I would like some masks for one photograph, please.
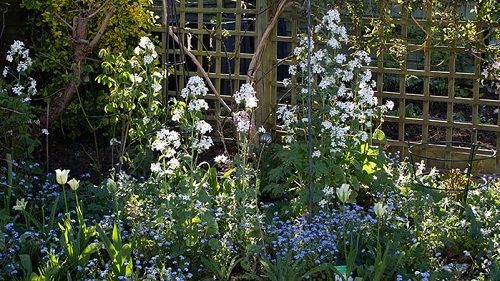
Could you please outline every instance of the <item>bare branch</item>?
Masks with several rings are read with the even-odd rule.
[[[247,83],[251,84],[251,82],[255,80],[255,73],[260,66],[263,53],[267,45],[269,38],[277,23],[279,18],[286,8],[294,4],[288,0],[281,0],[277,8],[274,16],[264,32],[256,49],[253,56],[248,68],[247,75]]]
[[[94,16],[102,10],[107,4],[110,0],[106,0],[98,9],[88,16],[88,18],[90,18]]]
[[[57,13],[55,13],[55,16],[60,20],[72,30],[73,30],[74,27],[71,25],[65,20]]]
[[[190,58],[197,67],[201,73],[209,87],[224,108],[230,112],[232,112],[232,110],[222,98],[216,89],[209,77],[207,72],[203,68],[201,64],[193,54],[182,44],[171,26],[168,26],[167,13],[166,6],[167,8],[167,0],[163,0],[163,21],[166,27],[167,27],[168,33],[174,40],[184,51]]]
[[[98,31],[92,40],[89,45],[90,48],[92,48],[96,46],[101,37],[104,33],[109,23],[110,19],[114,12],[115,8],[113,5],[111,5],[108,10],[105,17],[102,22],[100,27]]]

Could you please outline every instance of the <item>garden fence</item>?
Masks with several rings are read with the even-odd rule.
[[[453,18],[444,19],[433,13],[432,1],[423,1],[422,8],[410,10],[407,6],[398,4],[394,1],[380,0],[376,9],[367,10],[357,26],[345,20],[350,33],[358,38],[368,37],[365,27],[372,25],[374,19],[383,17],[392,38],[380,42],[377,49],[373,48],[371,68],[377,83],[376,93],[381,103],[391,100],[395,103],[395,109],[383,116],[384,122],[382,127],[389,139],[385,149],[405,151],[408,145],[407,138],[414,143],[438,141],[470,141],[473,129],[477,129],[477,142],[493,148],[500,147],[499,109],[500,99],[482,80],[481,72],[486,58],[481,50],[468,45],[459,36],[442,40],[446,29],[450,24],[466,26],[467,20],[475,20],[474,1],[465,1],[460,5],[450,0]],[[188,50],[200,62],[223,101],[232,108],[232,96],[247,79],[247,72],[254,53],[277,9],[275,1],[265,0],[217,0],[191,1],[156,0],[153,9],[161,18],[166,11],[169,20],[164,21],[174,30]],[[283,86],[282,80],[288,76],[288,66],[293,63],[291,54],[300,33],[305,31],[303,21],[305,13],[294,7],[288,7],[280,17],[267,42],[260,69],[254,76],[256,89],[261,106],[256,113],[256,121],[275,134],[279,131],[279,122],[273,113],[279,104],[293,104],[295,100],[294,93]],[[165,55],[165,63],[171,67],[172,74],[167,82],[168,96],[176,96],[185,83],[186,77],[199,74],[195,64],[168,34],[164,26],[154,30],[161,36]],[[211,110],[206,119],[223,118],[229,114],[213,91],[208,97]],[[445,147],[438,147],[434,150],[432,146],[424,153],[446,157],[463,157],[464,152],[455,152]],[[491,173],[500,171],[500,156],[491,161],[480,164],[480,172]],[[478,24],[477,36],[481,37],[491,27]],[[496,43],[490,39],[489,44]]]

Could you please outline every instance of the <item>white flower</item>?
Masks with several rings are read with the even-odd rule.
[[[15,210],[20,211],[24,211],[26,209],[28,201],[27,203],[23,197],[21,200],[17,199],[16,201],[16,205],[12,208]]]
[[[23,72],[27,70],[29,65],[30,63],[31,65],[31,61],[20,61],[17,66],[16,68],[17,72]]]
[[[62,185],[66,184],[68,179],[68,175],[70,171],[71,170],[64,169],[66,170],[57,169],[55,170],[56,174],[56,179],[57,183],[61,184]]]
[[[73,191],[76,191],[78,189],[80,181],[77,180],[73,178],[72,180],[71,178],[71,180],[67,182],[70,187]]]
[[[21,95],[23,94],[24,86],[18,83],[16,83],[12,89],[12,92],[16,94],[17,95]]]
[[[320,207],[320,208],[324,208],[328,203],[329,202],[324,199],[323,199],[318,203]]]
[[[207,110],[208,108],[208,103],[203,99],[193,99],[189,101],[188,106],[188,110],[193,111],[199,111],[202,109]]]
[[[151,85],[151,88],[153,88],[153,91],[158,92],[160,91],[162,87],[160,86],[162,85],[158,84],[154,83],[156,84]]]
[[[223,163],[226,163],[228,160],[227,156],[223,155],[219,155],[214,158],[214,162],[219,164]]]
[[[383,204],[382,202],[376,202],[374,206],[374,210],[377,217],[381,217],[385,215],[387,212],[388,206]]]
[[[157,162],[155,163],[151,163],[150,168],[151,172],[154,173],[158,173],[162,172],[161,164]]]
[[[28,90],[29,94],[34,95],[36,95],[37,91],[36,87],[37,83],[36,80],[30,77],[29,78],[30,84],[28,88]]]
[[[392,110],[394,106],[394,102],[391,100],[387,100],[386,103],[386,105],[385,105],[387,109],[388,110]]]
[[[287,106],[281,106],[279,109],[278,107],[277,116],[278,119],[282,119],[284,123],[284,127],[287,128],[292,127],[296,122],[297,124],[298,120],[296,114],[296,110],[297,108],[295,106],[289,109],[288,108]]]
[[[319,158],[321,156],[321,152],[318,150],[317,150],[313,152],[312,155],[313,158]]]
[[[325,186],[324,190],[323,188],[323,192],[326,196],[330,196],[334,194],[334,188],[330,186]]]
[[[345,54],[337,54],[334,59],[336,60],[334,61],[338,64],[340,64],[344,63],[347,59]]]
[[[212,127],[210,124],[203,120],[197,120],[199,121],[195,121],[195,130],[199,132],[200,134],[204,134],[212,131]]]
[[[152,144],[151,145],[151,150],[156,151],[163,151],[167,146],[168,148],[168,143],[163,140],[159,139],[160,140],[154,140]]]
[[[286,87],[287,87],[291,84],[291,80],[290,78],[286,78],[281,82],[283,82],[283,86]]]
[[[169,171],[170,170],[174,170],[179,168],[180,166],[180,162],[175,158],[170,159],[167,163]]]
[[[24,49],[24,43],[21,41],[17,40],[16,39],[10,47],[10,49],[7,53],[10,55],[20,53],[22,53]],[[12,60],[9,60],[9,62],[12,62]]]
[[[132,74],[131,79],[132,82],[135,83],[140,83],[144,80],[143,79],[139,74]]]
[[[43,134],[48,135],[49,135],[49,132],[47,128],[43,128],[41,131]]]
[[[141,48],[146,49],[149,44],[151,44],[151,40],[147,37],[144,36],[140,38],[139,45]]]
[[[192,146],[199,151],[208,150],[213,144],[213,140],[208,136],[202,136],[199,140],[197,139],[194,140]]]
[[[337,188],[336,193],[338,198],[341,203],[346,203],[349,198],[351,194],[352,191],[351,190],[349,184],[343,183],[340,188]]]
[[[134,54],[139,55],[141,54],[142,50],[140,47],[135,47],[134,52]]]
[[[185,98],[189,97],[204,96],[207,94],[208,90],[202,78],[198,76],[194,76],[189,79],[187,84],[185,88],[181,90],[181,97]]]
[[[184,111],[181,109],[177,108],[173,110],[171,119],[176,122],[180,121],[183,116]]]
[[[144,59],[144,63],[147,64],[151,64],[153,62],[154,58],[153,56],[149,55],[145,55],[143,61]]]
[[[120,141],[115,138],[112,138],[110,141],[110,146],[116,145],[120,145],[121,143]]]
[[[250,122],[249,117],[246,111],[238,111],[240,112],[233,113],[233,122],[235,126],[236,124],[236,130],[243,133],[248,132],[248,131],[250,128]]]
[[[174,157],[176,153],[176,150],[173,148],[169,148],[165,149],[163,153],[166,156],[164,157],[170,158]]]
[[[253,87],[249,84],[243,84],[240,89],[240,91],[235,92],[234,98],[237,104],[239,104],[244,103],[245,107],[249,109],[252,109],[258,106],[257,105],[258,100],[255,96],[256,92]]]
[[[157,139],[153,141],[152,145],[151,146],[151,150],[163,152],[166,148],[178,148],[181,144],[180,140],[179,135],[176,131],[172,131],[167,129],[162,129],[156,133]]]

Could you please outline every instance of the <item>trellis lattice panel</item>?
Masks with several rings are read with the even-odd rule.
[[[372,62],[370,66],[377,83],[376,93],[381,104],[391,99],[395,104],[395,108],[384,116],[383,128],[389,140],[387,149],[407,152],[408,140],[412,143],[439,141],[471,141],[473,129],[477,130],[477,136],[473,141],[495,148],[500,146],[500,132],[498,111],[500,106],[500,97],[489,91],[487,84],[483,84],[481,73],[485,58],[482,50],[465,45],[460,38],[441,40],[444,30],[450,22],[461,23],[476,18],[471,11],[475,3],[470,1],[455,5],[455,18],[446,21],[436,17],[433,11],[432,1],[423,1],[420,9],[411,9],[394,1],[379,0],[377,6],[369,6],[358,25],[348,22],[349,16],[345,14],[345,22],[350,34],[358,38],[367,38],[366,27],[372,25],[374,20],[384,19],[391,38],[377,43],[377,48],[372,48]],[[210,108],[207,119],[224,119],[230,114],[219,101],[218,94],[231,109],[236,109],[232,96],[247,79],[248,68],[258,45],[262,40],[276,10],[271,1],[263,0],[208,0],[204,1],[175,1],[175,22],[169,17],[168,24],[173,27],[190,53],[200,62],[214,86],[215,92],[211,90],[208,97]],[[293,91],[283,86],[282,80],[289,77],[288,66],[294,63],[291,54],[301,33],[305,33],[304,11],[289,6],[272,29],[261,59],[261,64],[253,79],[260,105],[255,116],[258,124],[274,132],[280,129],[274,113],[279,104],[293,104],[295,100]],[[186,82],[184,78],[201,74],[198,69],[161,27],[156,31],[161,34],[163,46],[173,46],[164,49],[166,66],[173,61],[183,61],[182,65],[171,68],[167,96],[177,96]],[[483,168],[484,173],[500,172],[499,156]],[[162,5],[175,0],[156,0],[156,13],[161,15]],[[450,153],[442,148],[435,148],[439,152],[451,157]]]
[[[500,104],[499,96],[490,90],[487,84],[483,83],[481,73],[485,58],[481,51],[464,44],[462,38],[439,40],[440,32],[450,23],[434,17],[432,4],[428,3],[422,10],[410,11],[403,6],[392,6],[390,23],[394,28],[394,36],[397,40],[389,41],[374,59],[372,68],[377,80],[377,94],[382,104],[391,99],[395,104],[395,109],[384,116],[383,129],[386,133],[394,150],[406,151],[408,140],[412,143],[471,141],[493,148],[499,147],[499,134],[500,130],[498,112]],[[467,5],[458,6],[455,21],[474,20],[474,14],[469,14],[471,2]],[[481,173],[491,173],[499,171],[498,158],[482,164]],[[445,148],[431,146],[427,153],[440,155],[445,158],[457,157]],[[393,49],[398,46],[392,42],[396,42],[407,49],[403,62],[395,58]]]
[[[246,83],[248,68],[261,34],[259,25],[264,20],[262,14],[267,15],[258,9],[258,4],[256,0],[244,1],[213,0],[199,1],[175,1],[174,5],[164,0],[157,3],[155,10],[157,14],[164,15],[162,5],[167,4],[170,9],[175,5],[175,17],[171,17],[172,9],[168,13],[168,22],[187,49],[184,52],[165,30],[164,26],[155,30],[161,34],[164,48],[164,55],[165,65],[170,69],[170,75],[166,85],[167,91],[167,98],[179,96],[181,90],[190,76],[204,76],[199,68],[186,53],[189,52],[196,60],[208,75],[213,86],[205,98],[209,105],[209,109],[206,113],[206,119],[222,121],[223,124],[230,125],[230,112],[237,109],[232,97],[235,92],[239,90],[242,84]],[[223,137],[232,137],[230,134]],[[229,110],[224,106],[228,105]]]

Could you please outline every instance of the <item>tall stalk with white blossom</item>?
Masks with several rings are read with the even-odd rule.
[[[164,110],[165,106],[162,102],[162,81],[166,73],[158,66],[159,60],[155,45],[148,37],[142,37],[131,58],[126,58],[121,54],[112,54],[103,48],[98,55],[105,60],[102,64],[104,72],[96,78],[98,82],[108,87],[110,92],[108,102],[105,107],[105,111],[110,115],[110,121],[114,126],[110,145],[118,147],[120,164],[129,164],[132,169],[140,170],[149,168],[144,166],[150,156],[146,148],[155,131],[161,128],[161,121],[165,114]]]
[[[384,157],[380,151],[371,147],[374,131],[378,139],[384,140],[383,133],[376,128],[376,122],[381,113],[392,105],[380,105],[374,94],[375,83],[372,79],[372,72],[366,67],[371,61],[368,53],[361,50],[351,51],[345,47],[349,41],[347,30],[340,22],[340,13],[336,10],[330,10],[314,28],[313,38],[309,40],[306,36],[301,38],[293,53],[298,63],[289,67],[289,73],[293,77],[284,81],[285,85],[296,88],[297,104],[278,107],[277,116],[285,133],[282,140],[284,144],[283,149],[276,155],[284,164],[269,172],[271,182],[283,182],[288,186],[285,190],[299,190],[303,201],[307,197],[303,192],[307,185],[308,134],[308,122],[312,123],[312,143],[314,200],[316,204],[322,197],[321,191],[324,186],[340,186],[347,182],[357,191],[363,187],[377,186],[379,181],[385,178],[377,173],[383,173]],[[312,119],[308,121],[308,107],[307,102],[309,92],[312,96]],[[312,88],[308,89],[308,77],[309,63],[311,68]],[[267,189],[272,192],[276,185],[271,183]],[[308,48],[310,44],[313,49],[310,58]]]
[[[171,99],[172,104],[170,110],[172,126],[177,129],[167,128],[162,129],[156,133],[156,137],[152,144],[152,151],[159,151],[159,161],[151,164],[151,171],[161,176],[170,175],[174,175],[181,171],[177,169],[184,165],[190,174],[189,178],[195,179],[194,174],[197,170],[198,160],[198,156],[203,152],[208,150],[213,144],[213,139],[207,134],[212,131],[212,127],[209,123],[202,119],[202,111],[208,109],[208,103],[202,98],[207,94],[208,90],[203,81],[200,77],[196,76],[190,78],[186,86],[181,92],[182,100]]]
[[[0,79],[0,148],[3,152],[10,153],[15,159],[24,158],[31,158],[31,153],[39,142],[32,138],[30,129],[33,122],[38,122],[33,113],[31,103],[32,98],[37,95],[37,84],[36,80],[28,75],[32,64],[32,60],[29,55],[29,49],[27,49],[22,41],[15,40],[7,52],[6,58],[8,65],[3,68]],[[48,130],[44,128],[43,133],[48,134]]]

